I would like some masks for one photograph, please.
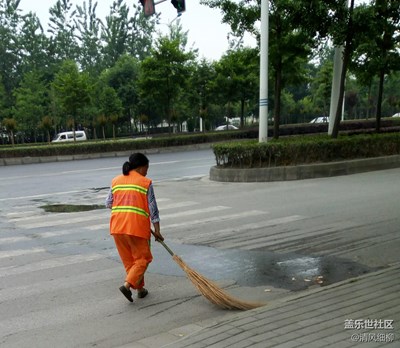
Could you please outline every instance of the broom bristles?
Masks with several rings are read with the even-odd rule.
[[[247,310],[255,308],[266,305],[262,303],[250,302],[243,301],[239,299],[233,297],[225,291],[220,288],[212,281],[211,281],[192,269],[177,255],[173,255],[173,258],[178,265],[184,270],[188,277],[202,295],[208,299],[211,302],[222,308],[227,309],[232,309]]]

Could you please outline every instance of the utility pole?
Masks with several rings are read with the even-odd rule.
[[[341,73],[343,66],[343,46],[338,46],[340,47],[335,47],[333,75],[331,91],[330,107],[329,118],[328,135],[332,135],[333,128],[337,111],[338,103],[339,99],[340,83]]]
[[[341,75],[343,67],[343,60],[344,46],[335,47],[334,59],[334,63],[332,83],[331,92],[330,109],[329,116],[328,135],[332,135],[336,117],[339,99],[340,85]],[[342,106],[341,118],[343,119],[344,111],[344,102]],[[347,0],[347,7],[351,6],[350,5],[350,0]]]
[[[268,34],[269,28],[269,0],[261,0],[261,20],[260,53],[260,81],[259,104],[259,142],[267,142],[268,134],[268,42],[269,38]]]

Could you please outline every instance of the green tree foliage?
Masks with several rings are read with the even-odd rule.
[[[217,95],[214,91],[213,84],[216,78],[215,65],[203,58],[199,63],[193,65],[193,71],[190,77],[189,85],[193,87],[186,90],[186,100],[191,104],[191,112],[190,110],[192,124],[191,129],[200,129],[200,117],[205,124],[204,131],[211,128],[210,124],[218,115],[212,113],[213,108],[212,106],[218,103],[219,99]]]
[[[27,134],[31,134],[36,143],[38,129],[40,125],[41,120],[47,112],[48,108],[48,89],[41,74],[35,71],[32,71],[25,74],[24,78],[20,86],[14,91],[15,103],[15,107],[13,111],[15,119],[19,125],[19,129]]]
[[[6,118],[7,114],[6,108],[7,106],[7,97],[5,88],[2,80],[2,76],[0,74],[0,127],[3,118]],[[1,132],[1,127],[0,130]]]
[[[116,133],[115,128],[121,113],[123,109],[121,100],[119,99],[116,91],[111,87],[107,86],[103,88],[100,97],[100,108],[102,112],[108,120],[112,123],[113,129],[113,138],[116,139]]]
[[[77,4],[77,15],[74,20],[75,26],[78,32],[77,37],[79,44],[79,61],[83,70],[89,73],[90,76],[96,77],[100,74],[102,67],[102,57],[99,48],[101,45],[101,39],[100,35],[101,33],[100,22],[96,15],[97,1],[93,4],[92,0],[88,2],[84,1],[82,6]]]
[[[155,49],[152,51],[152,55],[144,60],[141,67],[141,73],[139,79],[139,84],[141,91],[141,98],[144,102],[143,113],[147,115],[146,106],[155,109],[161,113],[162,119],[167,120],[170,133],[173,118],[179,118],[180,111],[179,104],[180,97],[187,84],[188,79],[191,71],[190,64],[195,57],[195,53],[191,51],[186,52],[182,50],[182,41],[178,38],[172,39],[167,36],[162,36],[157,40]]]
[[[354,14],[354,20],[358,26],[360,32],[354,54],[354,64],[352,66],[360,80],[367,85],[371,84],[375,76],[379,78],[376,114],[376,131],[380,132],[380,122],[382,115],[382,105],[384,98],[384,83],[386,76],[395,71],[400,71],[400,54],[399,50],[400,42],[400,2],[396,0],[376,0],[372,6],[360,6]]]
[[[76,124],[80,119],[79,117],[90,101],[90,92],[92,87],[89,83],[89,79],[86,73],[79,72],[76,63],[70,60],[68,60],[63,63],[60,70],[56,75],[53,84],[55,93],[56,103],[58,103],[65,117],[64,122],[67,123],[67,118],[70,117],[72,121],[72,129],[74,132],[76,128]]]
[[[138,101],[138,90],[137,83],[139,72],[139,62],[134,57],[124,54],[126,55],[121,56],[113,67],[104,71],[100,79],[107,85],[115,90],[120,101],[123,109],[121,113],[122,115],[122,121],[130,131],[132,121],[136,124],[138,120],[137,117],[136,109]]]
[[[48,73],[47,70],[51,65],[51,61],[48,53],[49,40],[45,35],[39,19],[35,14],[29,13],[28,15],[24,16],[20,36],[20,44],[22,48],[19,65],[21,66],[21,73],[24,74],[32,70],[39,71],[43,73]]]
[[[50,132],[52,130],[54,123],[52,117],[48,116],[44,116],[41,120],[39,126],[39,128],[43,129],[46,133],[47,142],[50,143],[51,139]]]
[[[329,112],[331,93],[333,62],[328,60],[321,64],[320,68],[317,72],[315,77],[311,80],[311,90],[313,101],[315,107],[314,112],[321,116],[329,116]]]
[[[76,13],[71,0],[57,0],[56,4],[50,8],[50,18],[49,29],[51,45],[50,44],[53,58],[57,61],[62,61],[67,59],[76,60],[78,57],[78,48],[74,33],[76,28],[75,29],[74,17]]]
[[[11,143],[14,147],[15,142],[14,139],[14,134],[17,128],[17,123],[15,119],[13,118],[6,118],[4,119],[3,119],[2,123],[9,135],[9,138],[11,139]]]
[[[129,6],[122,0],[115,0],[110,8],[110,12],[102,26],[101,37],[104,44],[103,51],[104,61],[105,67],[110,67],[114,65],[122,55],[128,53],[137,58],[142,59],[149,54],[152,40],[152,34],[157,17],[149,19],[144,19],[144,15],[138,6],[134,6],[135,12],[133,17],[130,16]]]
[[[274,137],[278,139],[281,110],[281,94],[284,86],[298,82],[305,78],[304,66],[311,53],[311,48],[317,45],[316,37],[318,33],[322,36],[326,35],[328,12],[335,1],[310,1],[276,0],[271,2],[269,20],[270,33],[269,38],[269,53],[270,71],[274,81],[273,115],[274,119]],[[259,1],[237,0],[204,0],[201,2],[215,8],[219,8],[223,13],[223,21],[229,24],[234,34],[241,38],[247,31],[259,37],[257,22],[260,18],[260,6]],[[306,22],[303,19],[307,17],[313,19]]]
[[[21,11],[19,8],[20,0],[9,0],[5,1],[0,1],[0,76],[2,77],[2,81],[4,85],[6,96],[6,104],[9,109],[13,102],[12,95],[13,89],[17,86],[20,80],[19,69],[18,63],[21,49],[19,45],[18,29],[21,18]]]
[[[228,51],[216,65],[215,69],[217,74],[214,87],[215,93],[221,96],[221,98],[225,103],[231,107],[233,103],[238,102],[240,105],[240,114],[241,126],[245,125],[244,124],[245,106],[247,101],[257,99],[259,92],[258,86],[259,74],[259,59],[257,50],[249,48],[244,48],[234,51]],[[226,115],[230,117],[234,115]]]

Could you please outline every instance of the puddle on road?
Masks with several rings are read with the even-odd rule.
[[[42,209],[46,212],[57,213],[67,213],[78,212],[89,211],[99,209],[105,209],[105,205],[99,205],[95,204],[89,205],[66,204],[65,204],[46,204],[39,207]]]
[[[215,280],[231,279],[241,286],[258,286],[267,285],[294,291],[301,290],[313,285],[323,286],[354,277],[370,272],[372,269],[352,261],[331,256],[317,256],[303,255],[291,253],[287,254],[278,254],[266,251],[224,250],[207,247],[176,244],[166,241],[173,251],[183,259],[189,266],[210,279]],[[149,271],[166,275],[182,275],[183,273],[178,266],[174,267],[170,263],[175,263],[168,254],[161,245],[152,245],[154,260],[150,267]]]

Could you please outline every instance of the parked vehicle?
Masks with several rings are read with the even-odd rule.
[[[231,125],[223,125],[221,126],[220,126],[215,129],[216,131],[229,130],[235,130],[239,129],[235,126]]]
[[[329,117],[325,116],[323,116],[315,118],[308,123],[329,123]]]
[[[400,113],[394,113],[396,114],[392,115],[392,117],[400,117]]]
[[[69,131],[67,132],[63,132],[59,133],[53,138],[52,142],[67,142],[74,141],[74,133],[73,131]],[[83,141],[87,140],[87,137],[85,132],[83,131],[75,131],[75,135],[76,141]]]

